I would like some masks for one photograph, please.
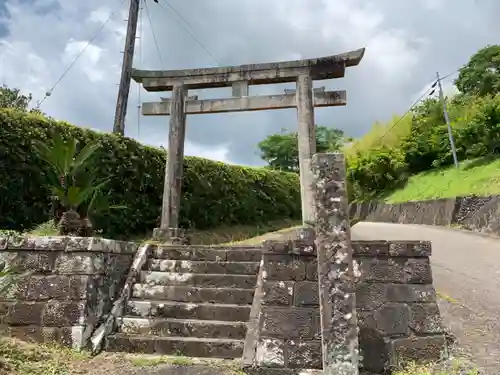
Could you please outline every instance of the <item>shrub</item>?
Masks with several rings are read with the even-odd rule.
[[[349,180],[350,196],[352,199],[361,200],[373,199],[383,191],[389,191],[397,187],[406,180],[406,164],[404,160],[404,156],[399,150],[380,148],[364,154],[358,153],[356,157],[351,157],[348,162],[347,176]]]
[[[100,133],[49,119],[39,115],[3,109],[0,113],[0,220],[0,228],[24,230],[48,220],[50,213],[49,188],[45,185],[47,166],[35,153],[32,146],[34,140],[47,141],[57,130],[64,139],[78,139],[80,148],[91,141],[97,141],[100,145],[91,167],[97,177],[109,179],[110,204],[123,205],[127,208],[110,212],[106,215],[96,215],[95,226],[107,235],[116,238],[144,233],[156,226],[161,210],[166,153],[162,150],[142,145],[131,139],[112,134]],[[300,214],[300,192],[298,176],[294,174],[277,172],[264,169],[235,166],[196,157],[186,157],[184,163],[183,191],[180,222],[182,227],[204,229],[223,225],[259,223],[282,218],[298,218]]]

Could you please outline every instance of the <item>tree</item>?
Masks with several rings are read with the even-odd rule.
[[[258,144],[261,154],[261,158],[268,163],[268,166],[273,169],[294,172],[299,172],[298,147],[298,136],[297,132],[289,132],[283,131],[280,133],[272,134]],[[320,126],[316,126],[316,144],[317,152],[331,152],[339,150],[345,142],[344,133],[342,130]]]
[[[478,50],[470,59],[468,63],[459,71],[459,75],[455,82],[456,87],[464,94],[476,94],[483,96],[490,94],[497,94],[500,90],[500,45],[491,45]]]
[[[38,109],[30,108],[30,104],[32,100],[32,94],[30,93],[27,95],[22,94],[19,89],[12,89],[4,84],[0,89],[0,108],[10,108],[18,110],[25,112],[34,112],[41,113]]]

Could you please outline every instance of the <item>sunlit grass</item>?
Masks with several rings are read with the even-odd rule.
[[[483,159],[476,159],[460,163],[460,169],[456,169],[454,166],[446,169],[425,172],[411,177],[405,187],[392,193],[386,197],[386,201],[390,203],[404,202],[414,200],[424,200],[469,195],[475,194],[481,196],[500,194],[500,159],[493,160]]]
[[[438,363],[423,365],[418,365],[414,363],[407,365],[404,369],[393,372],[393,375],[479,375],[478,369],[471,363],[465,360],[457,358],[451,358],[451,359]]]

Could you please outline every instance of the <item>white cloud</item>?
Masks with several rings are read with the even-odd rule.
[[[446,0],[421,0],[422,5],[423,5],[426,9],[431,11],[440,9],[444,7],[445,5]]]
[[[207,148],[197,144],[187,141],[185,147],[185,155],[196,156],[223,162],[231,164],[231,162],[228,156],[229,152],[227,146],[223,146],[216,148]]]
[[[81,53],[81,60],[80,65],[81,69],[92,83],[97,83],[104,80],[106,75],[106,71],[99,68],[99,65],[103,51],[104,51],[101,47],[91,44],[87,41],[77,41],[71,40],[66,46],[63,57],[63,61],[69,66]]]
[[[358,136],[368,129],[374,121],[388,119],[396,112],[405,113],[416,92],[432,79],[436,69],[449,72],[464,64],[470,55],[485,44],[498,42],[500,35],[499,23],[490,16],[500,11],[500,2],[491,0],[476,2],[454,2],[452,7],[446,6],[451,0],[422,0],[418,2],[395,2],[391,0],[273,0],[213,0],[206,2],[195,0],[168,0],[190,24],[190,30],[212,55],[224,65],[278,61],[288,59],[319,57],[366,47],[366,54],[359,66],[348,70],[345,79],[317,83],[332,89],[347,89],[348,105],[344,108],[321,109],[316,112],[316,123],[343,128],[349,135]],[[127,1],[95,41],[91,39],[119,4],[119,0],[109,0],[105,7],[100,0],[74,1],[49,0],[4,0],[9,16],[0,23],[9,33],[0,38],[0,81],[34,94],[35,99],[41,99],[56,82],[88,41],[92,43],[43,104],[42,109],[50,115],[77,124],[111,132],[126,28]],[[296,129],[296,115],[293,110],[269,112],[198,116],[189,117],[186,147],[186,153],[237,163],[258,164],[256,144],[266,136],[283,128]],[[214,66],[214,59],[179,26],[183,22],[160,0],[159,4],[147,2],[165,69],[172,69]],[[168,118],[149,117],[141,119],[140,133],[137,129],[138,86],[132,84],[125,135],[137,138],[143,142],[164,144],[167,139]],[[142,42],[143,60],[136,56],[134,67],[159,68],[160,64],[148,19],[143,12],[144,29]],[[283,87],[264,87],[252,88],[253,93],[282,92]],[[140,100],[157,101],[160,95],[142,92]],[[230,90],[220,90],[210,96],[230,95]],[[468,20],[468,25],[455,20]],[[447,80],[444,89],[449,90]]]

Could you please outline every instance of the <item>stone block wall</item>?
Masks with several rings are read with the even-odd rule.
[[[113,301],[123,285],[138,245],[133,243],[95,238],[67,237],[9,237],[0,239],[0,263],[4,262],[19,269],[28,271],[28,275],[21,278],[15,287],[3,293],[0,297],[0,324],[10,335],[24,339],[42,342],[53,341],[75,348],[82,348],[87,346],[89,338],[96,326],[103,321],[113,305]]]
[[[500,196],[467,196],[424,201],[415,201],[396,204],[389,204],[382,202],[372,202],[354,203],[350,205],[350,219],[356,222],[363,221],[383,222],[407,224],[419,224],[443,226],[455,225],[468,230],[500,236]]]
[[[353,241],[353,247],[356,273],[358,277],[356,285],[356,301],[359,330],[359,342],[363,368],[372,373],[381,373],[404,360],[438,360],[445,349],[445,339],[433,285],[430,263],[431,246],[430,242],[413,242]],[[321,348],[321,326],[320,321],[317,264],[317,258],[314,246],[306,246],[298,240],[286,243],[272,242],[265,243],[260,275],[245,345],[244,365],[288,369],[320,369],[322,365]]]

